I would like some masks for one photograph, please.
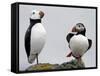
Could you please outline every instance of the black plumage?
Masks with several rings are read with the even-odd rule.
[[[25,34],[25,47],[28,58],[30,54],[30,46],[31,38],[30,40],[31,36],[31,32],[32,26],[33,28],[36,23],[41,23],[41,20],[39,19],[34,19],[36,20],[30,19],[30,24]]]
[[[86,38],[85,34],[86,36],[86,30],[85,26],[81,23],[77,23],[79,24],[76,24],[76,26],[74,26],[71,33],[68,33],[67,37],[66,35],[66,39],[69,44],[69,47],[71,50],[70,46],[70,42],[71,38],[75,36],[75,37],[81,35],[85,36]],[[90,49],[92,45],[92,40],[90,39],[88,39],[88,47],[87,51],[86,51],[87,53],[88,49]],[[72,53],[72,52],[68,55],[66,56],[69,57],[70,57]],[[77,45],[77,44],[76,43],[76,45]],[[73,56],[74,56],[74,55],[73,54]]]

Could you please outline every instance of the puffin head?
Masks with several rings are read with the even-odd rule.
[[[34,20],[38,19],[42,19],[44,15],[44,12],[37,10],[33,10],[31,14],[31,15],[30,19]]]
[[[83,33],[87,32],[86,31],[85,27],[83,23],[78,23],[72,28],[72,32]]]

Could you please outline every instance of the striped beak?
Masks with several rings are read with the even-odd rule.
[[[72,29],[72,32],[80,32],[80,29],[76,29],[75,25]]]

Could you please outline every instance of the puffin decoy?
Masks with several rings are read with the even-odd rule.
[[[72,32],[67,35],[66,39],[69,44],[69,47],[71,51],[67,56],[68,57],[72,56],[78,60],[79,58],[80,60],[82,56],[90,49],[92,44],[92,40],[87,38],[86,35],[86,29],[83,23],[78,23],[72,28]]]
[[[37,61],[37,65],[39,63],[38,56],[42,50],[46,41],[46,31],[41,22],[42,17],[43,19],[44,13],[44,12],[36,10],[33,10],[31,14],[30,20],[30,24],[25,34],[25,48],[28,60],[28,61],[31,65],[35,60],[36,58]]]

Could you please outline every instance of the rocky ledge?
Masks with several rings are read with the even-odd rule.
[[[46,70],[50,70],[63,69],[68,69],[81,68],[85,68],[84,62],[81,60],[80,62],[76,60],[72,60],[69,62],[65,62],[61,64],[55,64],[45,63],[41,63],[33,65],[27,68],[26,71],[34,71],[41,70],[39,71],[43,70],[45,71]]]

